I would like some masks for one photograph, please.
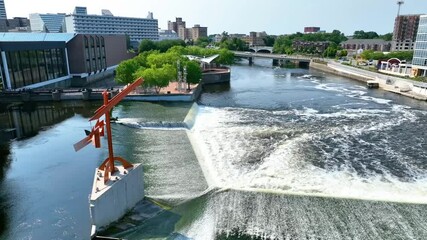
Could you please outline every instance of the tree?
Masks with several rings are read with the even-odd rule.
[[[194,61],[189,61],[186,63],[187,73],[187,77],[188,89],[190,89],[190,84],[197,84],[199,83],[201,78],[202,78],[202,72],[199,63]]]
[[[269,36],[265,36],[263,39],[265,46],[268,46],[273,47],[275,43],[276,38],[275,36],[267,35]]]
[[[206,37],[201,37],[197,39],[195,45],[203,48],[207,47],[210,43],[210,39]]]
[[[156,44],[152,41],[147,39],[143,39],[145,40],[142,40],[139,46],[139,52],[141,53],[147,51],[157,50]]]
[[[116,70],[116,74],[115,78],[118,82],[126,84],[131,83],[136,79],[133,74],[137,71],[140,67],[138,63],[135,59],[129,59],[131,60],[127,60],[120,63]]]
[[[129,50],[133,49],[132,45],[131,44],[130,36],[126,34],[125,37],[126,35],[126,42],[127,50]]]
[[[336,57],[337,51],[338,49],[337,44],[333,43],[331,43],[328,47],[324,52],[324,54],[323,52],[324,57],[332,58]]]
[[[176,65],[177,61],[181,59],[183,57],[182,56],[174,52],[169,52],[165,53],[154,53],[150,54],[147,58],[147,65],[153,67],[159,68],[163,66],[168,64],[171,65]]]
[[[222,64],[230,65],[234,63],[234,53],[233,53],[227,49],[221,49],[219,52],[219,56],[216,61],[217,63]]]
[[[228,40],[229,36],[228,32],[224,31],[223,32],[221,35],[222,36],[221,40],[221,43],[227,40]]]
[[[150,87],[154,87],[157,94],[160,92],[161,88],[168,86],[171,80],[176,79],[176,73],[175,68],[171,65],[167,64],[159,68],[154,67],[156,66],[152,66],[151,68],[143,69],[145,68],[141,68],[133,75],[136,77],[142,77],[144,80],[144,85]]]
[[[378,37],[386,41],[392,41],[393,33],[386,33],[388,34],[381,35]]]

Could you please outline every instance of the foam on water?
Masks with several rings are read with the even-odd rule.
[[[403,106],[393,105],[386,109],[340,109],[336,112],[322,113],[315,109],[309,108],[270,112],[265,110],[202,107],[191,132],[203,156],[202,168],[206,167],[215,187],[258,191],[262,190],[282,193],[400,202],[427,203],[427,176],[418,165],[406,162],[407,156],[394,146],[391,138],[382,138],[379,134],[419,120],[420,113]],[[388,162],[391,161],[405,172],[402,176],[396,175],[397,170]],[[371,98],[365,100],[385,104],[390,102]],[[377,156],[375,152],[384,152],[386,156]]]
[[[116,123],[124,125],[129,127],[141,129],[160,130],[184,130],[189,128],[185,122],[166,122],[162,121],[156,122],[143,122],[139,120],[141,119],[127,118],[121,118],[116,121]]]

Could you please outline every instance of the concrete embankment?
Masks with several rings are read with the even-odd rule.
[[[364,82],[371,80],[377,81],[381,89],[415,99],[425,101],[427,101],[427,84],[392,76],[390,76],[361,69],[350,66],[346,66],[339,63],[333,62],[329,62],[325,64],[321,63],[317,63],[312,61],[310,64],[310,68],[353,79]]]

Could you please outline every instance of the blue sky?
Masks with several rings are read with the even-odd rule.
[[[323,30],[330,31],[337,29],[347,34],[351,34],[356,30],[375,31],[381,34],[393,31],[394,19],[397,13],[397,7],[396,0],[266,0],[262,1],[242,0],[179,0],[55,0],[5,0],[6,10],[9,18],[20,16],[28,17],[29,13],[71,13],[75,6],[87,6],[89,14],[100,14],[101,9],[109,9],[115,16],[146,17],[148,11],[154,12],[154,17],[159,20],[159,27],[163,29],[167,28],[167,21],[172,20],[176,17],[181,17],[187,22],[187,26],[198,24],[208,27],[208,34],[220,33],[224,31],[231,33],[247,33],[251,31],[265,31],[269,34],[283,34],[303,31],[304,26],[319,26]],[[401,10],[401,14],[427,14],[427,0],[406,0]]]

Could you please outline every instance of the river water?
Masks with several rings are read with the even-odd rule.
[[[168,210],[159,209],[138,214],[145,220],[126,231],[116,228],[111,235],[133,239],[406,239],[427,239],[427,104],[379,90],[369,90],[359,82],[307,69],[272,69],[270,61],[257,60],[253,66],[243,63],[232,67],[232,78],[229,86],[212,86],[207,88],[196,105],[180,104],[123,103],[112,113],[120,118],[113,126],[115,153],[133,162],[144,163],[146,194],[149,200],[158,203]],[[18,111],[28,114],[37,109],[51,109],[59,115],[54,125],[19,132],[26,137],[2,144],[2,170],[0,177],[0,216],[1,220],[0,239],[85,239],[89,231],[88,206],[87,202],[94,168],[106,157],[105,141],[101,150],[89,147],[78,153],[73,153],[72,144],[84,136],[83,129],[91,127],[87,120],[94,105],[40,106]],[[5,129],[18,125],[17,114],[4,109]]]

